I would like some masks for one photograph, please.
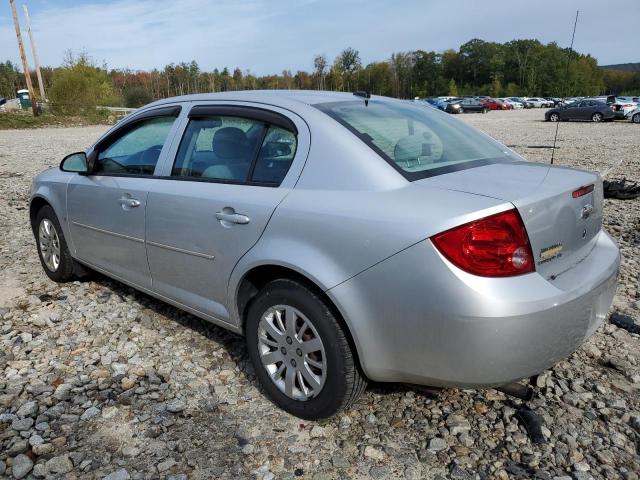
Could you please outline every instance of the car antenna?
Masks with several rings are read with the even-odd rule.
[[[566,95],[567,91],[567,85],[568,81],[571,56],[573,50],[573,46],[574,42],[577,23],[579,14],[579,10],[577,10],[576,13],[571,41],[567,59],[565,79],[563,91],[562,93]],[[559,117],[556,123],[556,128],[555,132],[554,139],[550,164],[553,165],[554,161],[554,157],[556,148],[556,144],[560,119]],[[564,95],[562,98],[562,104],[565,104],[566,97]]]
[[[368,102],[371,96],[369,92],[364,90],[357,90],[359,91],[354,91],[353,94],[355,96],[361,97],[365,99],[365,106],[368,106]]]

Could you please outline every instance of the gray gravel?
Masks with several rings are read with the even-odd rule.
[[[640,337],[606,323],[579,351],[537,379],[539,395],[528,405],[542,418],[544,443],[534,444],[515,416],[523,404],[494,391],[448,390],[437,393],[398,385],[372,385],[355,407],[325,422],[304,422],[277,409],[260,393],[242,339],[104,277],[62,285],[49,281],[40,268],[27,218],[30,177],[47,166],[56,166],[64,154],[87,147],[107,127],[87,127],[0,132],[0,227],[3,231],[0,255],[0,478],[197,479],[220,478],[365,478],[638,479],[640,470]],[[630,124],[562,123],[555,163],[603,171],[623,160],[609,175],[625,175],[640,181],[640,128]],[[605,228],[619,241],[623,256],[621,283],[613,308],[640,322],[639,264],[640,234],[640,201],[605,201]],[[541,122],[542,110],[461,116],[535,161],[548,161],[550,150],[527,147],[551,144],[555,125]]]

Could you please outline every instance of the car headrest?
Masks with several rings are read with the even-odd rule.
[[[394,158],[396,162],[406,162],[415,161],[418,157],[431,155],[431,148],[430,144],[426,142],[424,137],[420,135],[409,135],[399,139],[394,148]]]
[[[244,158],[251,154],[250,144],[244,131],[236,127],[224,127],[217,130],[214,135],[212,141],[212,150],[214,154],[220,158],[226,159],[235,158]]]
[[[283,142],[274,141],[265,143],[262,149],[262,156],[266,158],[278,157],[287,156],[291,154],[291,148],[289,144]]]

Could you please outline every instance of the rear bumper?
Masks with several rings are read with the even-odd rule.
[[[438,386],[495,386],[537,374],[570,355],[604,320],[616,290],[619,261],[618,248],[604,230],[594,240],[594,247],[588,256],[570,270],[550,282],[537,273],[509,278],[482,278],[467,274],[447,262],[427,240],[401,252],[327,292],[342,312],[352,332],[362,366],[371,380],[414,383]]]

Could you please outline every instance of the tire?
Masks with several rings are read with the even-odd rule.
[[[603,116],[601,113],[597,112],[593,114],[591,118],[593,122],[600,122],[603,120]]]
[[[633,123],[640,124],[640,113],[637,113],[633,115],[631,120],[632,122]]]
[[[350,345],[346,335],[331,307],[316,293],[297,281],[286,279],[279,279],[271,282],[261,289],[249,306],[246,321],[246,339],[248,351],[258,379],[271,401],[284,410],[302,419],[313,420],[329,417],[352,405],[366,388],[367,382],[358,367],[355,353]],[[308,341],[313,341],[317,348],[301,352]],[[316,383],[308,381],[310,372]],[[287,377],[292,378],[290,382],[285,381]]]
[[[461,107],[458,112],[459,113],[461,114],[464,113],[464,108]]]
[[[560,118],[559,119],[559,114],[554,112],[555,113],[550,114],[548,120],[552,122],[558,122]]]
[[[71,256],[62,230],[56,215],[51,207],[47,205],[39,210],[35,218],[34,229],[39,258],[44,271],[51,280],[61,283],[70,281],[76,279],[75,270],[75,262]]]
[[[483,108],[482,113],[484,114],[488,113],[489,109],[485,108]]]

